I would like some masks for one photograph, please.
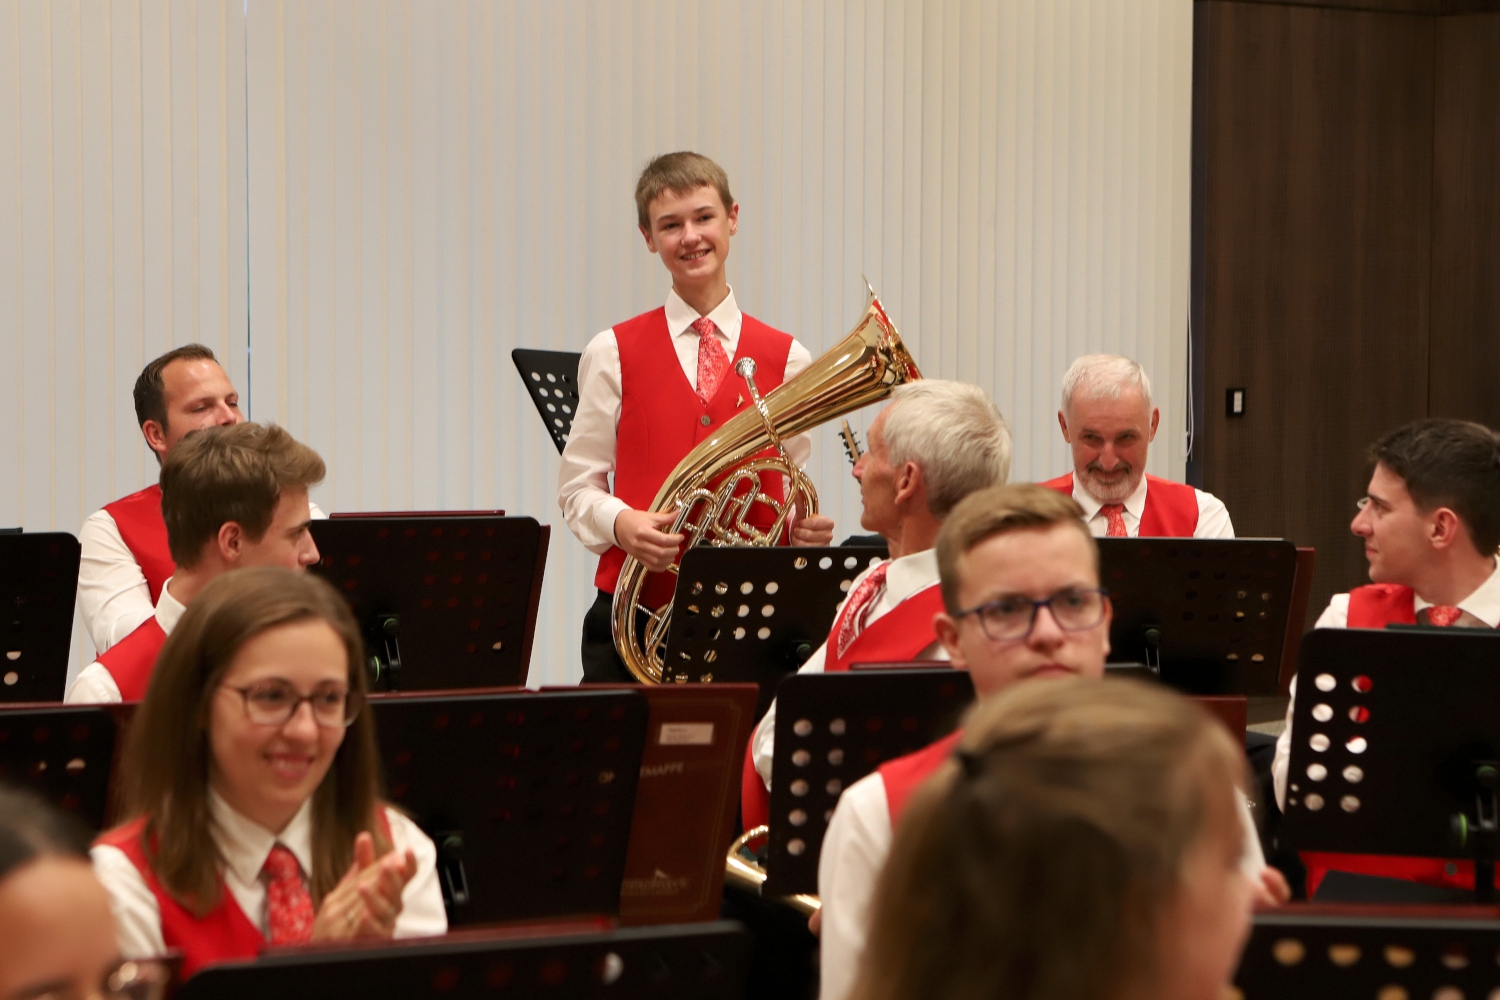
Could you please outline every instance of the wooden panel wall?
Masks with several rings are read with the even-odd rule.
[[[1421,15],[1216,1],[1195,4],[1194,253],[1195,329],[1201,334],[1205,402],[1195,458],[1203,486],[1227,503],[1240,536],[1283,536],[1319,549],[1311,612],[1316,615],[1330,595],[1366,579],[1362,547],[1346,528],[1367,482],[1363,450],[1377,435],[1426,413],[1432,217],[1432,147],[1437,19]],[[1226,418],[1223,395],[1228,387],[1247,388],[1246,415]]]

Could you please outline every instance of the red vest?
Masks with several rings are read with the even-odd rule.
[[[222,883],[218,905],[203,917],[198,917],[173,897],[156,879],[142,842],[145,818],[138,819],[100,835],[97,842],[120,849],[136,867],[158,904],[163,939],[167,949],[181,950],[183,956],[182,977],[187,978],[206,965],[221,962],[255,958],[266,945],[265,938],[240,909],[232,894]]]
[[[1415,624],[1415,594],[1411,588],[1395,584],[1371,584],[1350,590],[1347,623],[1347,628],[1362,628],[1383,629],[1389,624]]]
[[[848,606],[847,601],[836,617],[825,650],[825,672],[847,671],[852,663],[896,663],[914,660],[918,653],[938,640],[932,625],[934,616],[943,609],[940,585],[935,583],[902,601],[884,615],[872,622],[851,641],[843,656],[837,654],[837,637],[840,633]]]
[[[1138,533],[1139,537],[1193,537],[1199,518],[1199,510],[1195,488],[1159,478],[1147,474],[1146,479],[1149,487]],[[1069,496],[1074,493],[1073,472],[1041,484]]]
[[[649,509],[665,479],[690,451],[751,402],[745,382],[733,370],[733,362],[748,356],[757,361],[756,384],[763,396],[782,383],[792,339],[745,314],[736,355],[714,398],[706,406],[684,375],[668,330],[663,307],[614,326],[621,366],[621,408],[618,428],[613,494],[637,510]],[[613,593],[626,555],[617,545],[602,555],[594,581],[600,590]],[[659,574],[660,585],[648,588],[648,603],[669,601],[676,574]],[[781,475],[763,473],[761,491],[780,500],[784,493]],[[758,504],[746,520],[763,528],[775,520],[767,509]]]
[[[157,657],[167,637],[154,614],[126,637],[98,656],[98,661],[106,667],[120,692],[122,702],[137,702],[144,698]]]
[[[170,554],[166,530],[161,510],[161,489],[159,485],[153,485],[140,491],[110,503],[104,508],[115,521],[123,541],[138,563],[146,580],[153,605],[158,600],[162,587],[175,571],[175,564]]]
[[[951,756],[963,734],[963,730],[958,730],[914,753],[883,763],[878,769],[884,784],[892,829],[896,827],[912,795],[919,786]]]

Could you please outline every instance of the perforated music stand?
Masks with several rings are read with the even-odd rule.
[[[512,350],[512,357],[523,382],[560,454],[564,449],[578,405],[578,370],[581,353],[523,349]]]
[[[1477,868],[1476,895],[1483,901],[1493,898],[1493,867],[1496,851],[1496,763],[1500,754],[1500,633],[1480,629],[1382,630],[1319,629],[1308,633],[1302,642],[1281,840],[1297,850],[1475,860]]]
[[[817,868],[823,837],[841,792],[885,761],[909,754],[951,733],[975,695],[969,673],[952,669],[917,669],[795,674],[778,687],[770,814],[764,895],[817,894]]]
[[[591,1000],[600,996],[625,1000],[740,1000],[744,993],[751,949],[750,936],[737,924],[720,922],[688,926],[627,929],[610,932],[541,936],[495,932],[463,932],[442,937],[327,950],[309,948],[269,952],[257,960],[211,966],[196,974],[176,995],[177,1000],[326,1000],[331,997],[473,1000],[498,996],[546,997],[550,1000]]]
[[[1286,638],[1296,575],[1297,556],[1294,544],[1278,539],[1100,538],[1101,581],[1109,591],[1115,615],[1110,630],[1111,662],[1140,662],[1158,670],[1163,681],[1189,694],[1268,696],[1279,694],[1278,674]]]
[[[526,680],[551,528],[529,517],[463,516],[438,517],[423,515],[317,520],[310,527],[322,558],[312,569],[333,584],[347,599],[362,627],[371,662],[374,690],[444,690],[521,685]]]
[[[0,702],[29,702],[62,701],[65,690],[80,558],[79,541],[67,532],[0,533]]]
[[[697,547],[687,550],[680,563],[663,668],[664,682],[734,681],[759,683],[762,693],[758,714],[763,714],[777,683],[796,669],[826,640],[837,610],[855,577],[873,563],[886,557],[885,547]]]
[[[1435,998],[1439,1000],[1491,997],[1500,985],[1500,913],[1492,908],[1346,907],[1299,905],[1257,915],[1234,982],[1243,1000],[1328,1000],[1332,998]]]
[[[109,710],[95,706],[29,705],[0,706],[0,782],[28,788],[60,808],[78,817],[90,830],[102,830],[109,816],[111,774],[116,752],[117,725]]]
[[[617,914],[649,711],[645,697],[628,690],[376,696],[371,702],[391,801],[411,814],[438,846],[440,876],[452,926],[590,913]]]

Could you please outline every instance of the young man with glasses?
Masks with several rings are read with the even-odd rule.
[[[175,571],[162,587],[154,615],[80,672],[64,699],[75,703],[108,703],[142,699],[158,654],[189,603],[209,582],[237,568],[274,565],[300,571],[320,559],[309,529],[312,514],[308,493],[325,475],[325,466],[318,454],[275,425],[237,423],[192,432],[166,454],[161,475],[161,509]]]
[[[954,667],[969,671],[980,699],[1022,682],[1058,677],[1102,678],[1109,647],[1110,601],[1100,585],[1097,546],[1074,499],[1038,484],[1016,484],[976,492],[958,504],[945,522],[936,543],[944,609],[935,616],[934,629]],[[908,756],[889,762],[842,793],[823,842],[819,867],[822,1000],[842,1000],[853,986],[864,945],[873,893],[899,816],[910,794],[948,757],[961,734],[956,733]],[[1249,822],[1244,869],[1263,886],[1263,898],[1281,897],[1284,885],[1278,873],[1262,877],[1263,857]]]

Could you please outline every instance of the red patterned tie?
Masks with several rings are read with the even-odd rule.
[[[697,392],[705,406],[711,401],[729,368],[729,360],[717,336],[717,327],[709,317],[701,317],[690,325],[700,336],[697,370]]]
[[[309,891],[302,880],[300,866],[294,854],[286,847],[278,843],[272,849],[262,869],[266,885],[270,935],[270,944],[277,945],[305,943],[311,939],[315,916]]]
[[[876,566],[861,582],[848,599],[841,620],[841,625],[837,641],[837,654],[841,658],[862,629],[864,620],[875,597],[883,588],[890,563],[884,562]]]
[[[1429,623],[1435,626],[1447,627],[1455,624],[1462,614],[1461,609],[1452,606],[1434,605],[1426,609]]]
[[[1103,504],[1099,511],[1107,516],[1107,526],[1106,537],[1128,537],[1128,532],[1123,515],[1125,508],[1122,503]]]

